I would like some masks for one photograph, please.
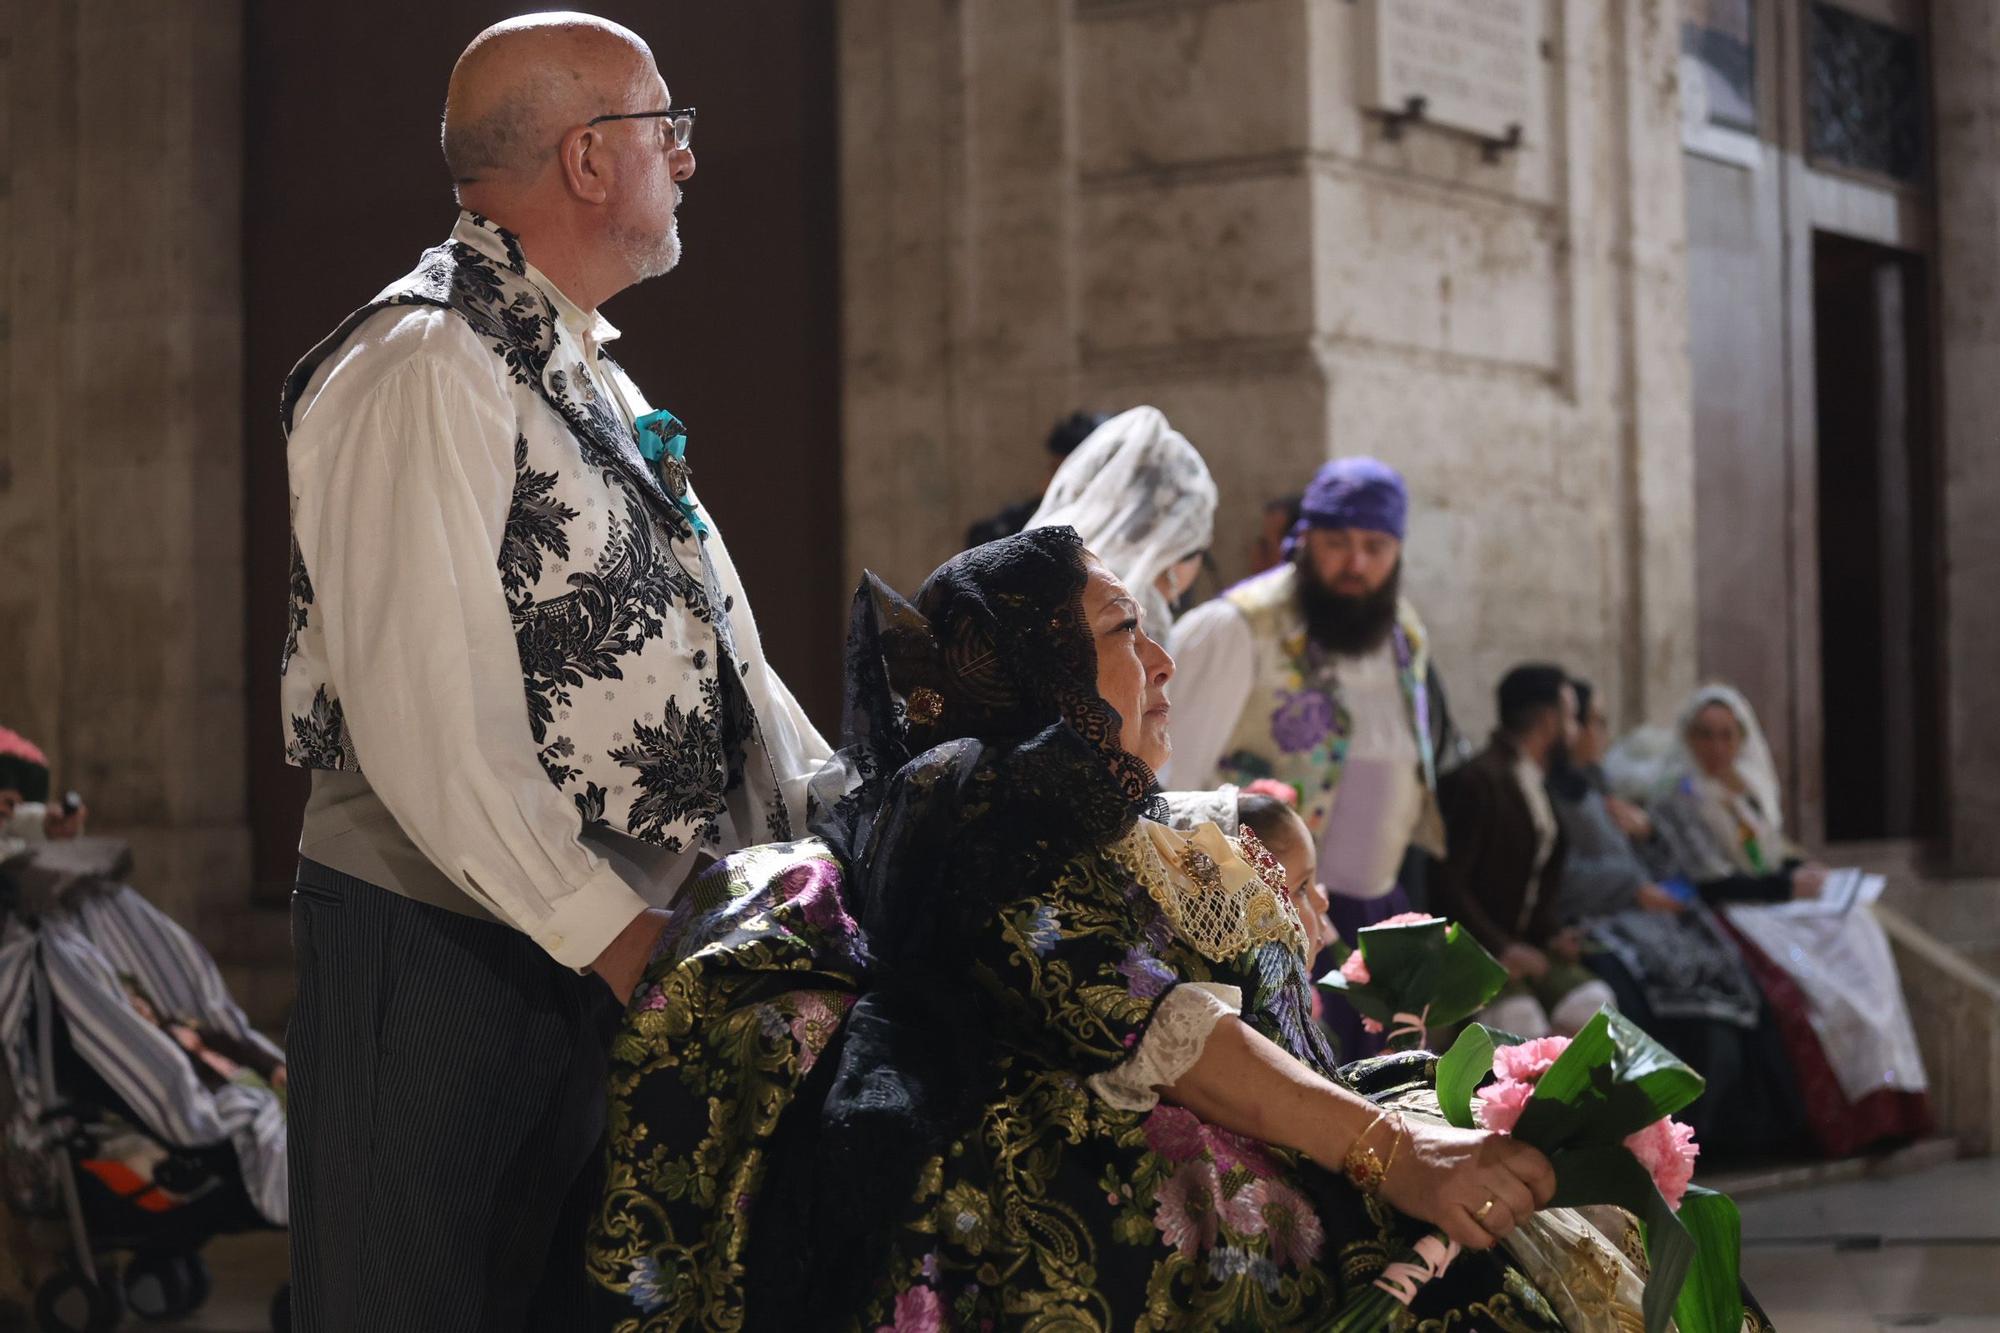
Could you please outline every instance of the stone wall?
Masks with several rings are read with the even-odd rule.
[[[131,838],[145,889],[184,921],[197,916],[204,899],[241,901],[247,885],[243,776],[240,197],[240,15],[236,7],[185,0],[7,5],[0,35],[0,276],[0,545],[9,558],[0,593],[0,717],[49,749],[59,785],[84,794],[98,831]]]
[[[1598,678],[1628,720],[1667,709],[1694,677],[1693,503],[1676,52],[1679,8],[1666,0],[1541,0],[1543,110],[1521,149],[1489,163],[1473,141],[1419,125],[1393,141],[1357,101],[1359,7],[1341,0],[845,0],[840,11],[847,558],[908,587],[952,551],[967,521],[1039,487],[1047,423],[1071,408],[1156,403],[1206,454],[1224,495],[1215,553],[1225,580],[1240,575],[1262,501],[1298,487],[1326,456],[1372,451],[1403,468],[1416,491],[1406,583],[1431,623],[1461,718],[1476,735],[1491,723],[1490,686],[1513,660],[1550,656]]]
[[[1952,866],[1961,873],[2000,875],[2000,670],[2000,598],[1994,595],[1994,574],[2000,565],[2000,450],[1995,443],[2000,434],[2000,9],[1984,0],[1938,0],[1932,7],[1936,145],[1939,332],[1941,347],[1945,645],[1948,844]]]

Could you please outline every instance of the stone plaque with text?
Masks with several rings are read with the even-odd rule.
[[[1525,139],[1534,137],[1541,98],[1540,0],[1361,0],[1362,98],[1369,108],[1398,113],[1407,112],[1412,98],[1422,98],[1424,120],[1492,139],[1506,139],[1514,125]]]

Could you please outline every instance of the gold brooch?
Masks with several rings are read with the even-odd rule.
[[[1198,887],[1208,893],[1221,893],[1223,886],[1220,868],[1209,854],[1189,844],[1179,857],[1181,868]]]
[[[944,713],[944,700],[939,692],[929,686],[919,686],[910,692],[906,704],[908,718],[913,724],[927,726],[936,722]]]

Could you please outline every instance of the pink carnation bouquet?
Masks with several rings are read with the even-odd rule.
[[[1336,942],[1337,967],[1317,982],[1322,988],[1341,993],[1362,1018],[1368,1032],[1388,1031],[1389,1050],[1418,1050],[1427,1044],[1430,1030],[1457,1024],[1486,1006],[1506,983],[1507,973],[1467,930],[1442,918],[1409,911],[1360,930],[1354,949]]]
[[[1629,1020],[1606,1008],[1573,1038],[1554,1037],[1528,1041],[1475,1024],[1469,1025],[1436,1067],[1440,1107],[1453,1125],[1510,1134],[1545,1154],[1556,1172],[1557,1190],[1551,1206],[1615,1205],[1633,1214],[1643,1225],[1651,1273],[1642,1303],[1647,1333],[1677,1326],[1681,1333],[1737,1333],[1744,1317],[1738,1276],[1740,1219],[1729,1198],[1691,1184],[1699,1148],[1689,1127],[1671,1117],[1703,1092],[1704,1080]]]
[[[1740,1333],[1744,1314],[1738,1275],[1740,1219],[1728,1197],[1690,1184],[1698,1149],[1689,1128],[1671,1117],[1701,1094],[1704,1080],[1628,1020],[1606,1008],[1575,1037],[1528,1040],[1470,1023],[1435,1068],[1439,1108],[1453,1125],[1510,1134],[1545,1154],[1558,1180],[1551,1207],[1612,1204],[1633,1214],[1643,1226],[1650,1270],[1641,1304],[1645,1333]],[[1372,1333],[1402,1325],[1418,1292],[1457,1258],[1457,1245],[1435,1231],[1386,1265],[1375,1281],[1341,1306],[1328,1333]]]
[[[1570,1045],[1571,1038],[1556,1036],[1496,1048],[1493,1054],[1494,1081],[1477,1089],[1474,1116],[1481,1127],[1495,1132],[1511,1134],[1532,1097],[1536,1083]],[[1669,1207],[1677,1212],[1691,1183],[1699,1150],[1692,1128],[1667,1116],[1627,1135],[1622,1143],[1648,1172]]]

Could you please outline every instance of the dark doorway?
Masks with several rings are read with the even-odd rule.
[[[1932,421],[1933,385],[1927,269],[1920,256],[1825,233],[1814,234],[1814,343],[1818,428],[1818,497],[1826,837],[1833,841],[1927,836],[1939,829],[1941,757],[1936,448]]]
[[[623,333],[616,355],[656,406],[672,408],[690,427],[689,459],[752,599],[770,660],[823,730],[837,721],[844,600],[840,508],[835,6],[783,0],[601,0],[592,10],[629,25],[651,44],[676,102],[699,105],[698,167],[680,217],[687,258],[674,274],[619,296],[605,311]],[[447,74],[461,49],[483,26],[536,6],[499,0],[354,0],[344,5],[246,4],[244,289],[246,309],[246,511],[249,809],[259,893],[284,893],[293,874],[305,780],[282,762],[277,673],[286,602],[288,487],[275,407],[280,381],[298,356],[448,233],[456,213],[436,139]]]

